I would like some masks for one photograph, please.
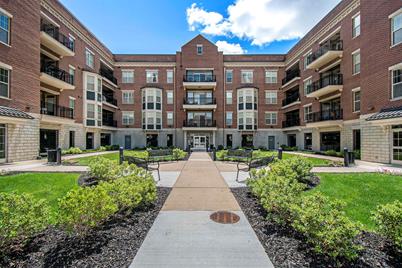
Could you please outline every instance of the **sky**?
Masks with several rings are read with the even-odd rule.
[[[217,45],[220,50],[227,54],[282,54],[286,52],[333,8],[342,0],[199,0],[88,0],[60,0],[90,31],[114,53],[119,54],[172,54],[180,50],[181,46],[200,33]]]

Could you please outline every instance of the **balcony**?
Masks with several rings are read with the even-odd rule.
[[[113,106],[114,108],[117,107],[117,99],[114,98],[110,96],[104,95],[102,95],[102,101],[104,104]]]
[[[314,82],[309,86],[308,87],[306,92],[308,97],[318,98],[325,95],[335,92],[340,91],[342,91],[343,87],[343,75],[341,74],[329,74],[324,76],[319,79],[319,80]]]
[[[41,23],[41,31],[40,36],[41,44],[45,46],[54,52],[61,57],[70,56],[75,56],[74,49],[74,42],[64,35],[60,33],[58,28],[50,24]]]
[[[102,66],[99,70],[99,74],[104,78],[105,78],[113,84],[117,86],[117,80],[114,76],[114,74],[112,70],[106,68],[102,68]]]
[[[312,54],[307,58],[307,64],[306,68],[315,70],[320,68],[333,61],[343,56],[343,41],[341,40],[337,40],[335,41],[330,41],[321,46],[319,50],[318,50]]]
[[[307,116],[306,120],[307,126],[312,127],[324,127],[341,125],[342,124],[343,114],[343,110],[341,109],[331,109],[313,113]]]
[[[183,100],[183,107],[186,111],[186,109],[191,110],[210,110],[214,109],[214,111],[217,107],[216,100],[215,98],[195,97],[191,98],[192,97],[188,97]]]
[[[300,79],[300,70],[298,69],[293,69],[295,70],[290,70],[286,72],[286,74],[285,78],[282,79],[282,88],[283,88]]]
[[[188,74],[183,76],[183,85],[185,89],[215,89],[216,85],[216,76],[211,74]]]
[[[41,69],[40,81],[53,87],[63,90],[73,90],[75,89],[74,82],[74,76],[70,75],[68,72],[64,71],[53,65],[43,65],[42,64]]]
[[[285,109],[294,105],[299,104],[300,104],[300,96],[299,91],[297,91],[293,93],[288,95],[282,102],[282,109]]]
[[[70,108],[62,106],[60,106],[54,103],[41,101],[41,106],[40,113],[46,117],[42,117],[42,121],[45,121],[51,123],[59,122],[61,120],[57,118],[52,117],[56,117],[68,119],[74,119],[74,110]]]
[[[111,127],[117,127],[117,121],[115,120],[107,119],[103,119],[102,121],[102,125],[104,126]]]
[[[214,120],[209,119],[205,119],[203,120],[184,120],[183,123],[183,130],[190,130],[194,129],[201,130],[216,130],[216,121]]]
[[[296,118],[288,118],[284,121],[282,121],[282,128],[288,128],[300,126],[300,118],[298,117]]]

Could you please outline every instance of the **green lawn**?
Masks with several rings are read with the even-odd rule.
[[[70,190],[78,186],[77,179],[78,181],[79,174],[71,173],[21,173],[23,174],[0,176],[0,192],[30,193],[36,198],[41,199],[45,199],[51,207],[54,213],[57,209],[58,199],[62,197]]]
[[[331,166],[335,164],[336,163],[330,160],[323,159],[311,157],[299,156],[305,159],[311,163],[314,167],[325,166]],[[257,150],[253,152],[253,157],[264,157],[273,155],[277,156],[277,152],[273,151],[267,151]],[[297,155],[291,154],[284,152],[283,153],[283,159],[287,159],[295,157],[297,157]],[[217,156],[218,160],[222,159],[223,158],[224,150],[217,152]]]
[[[346,209],[346,213],[351,219],[362,223],[367,230],[373,230],[374,224],[370,218],[372,210],[373,212],[377,205],[388,203],[398,200],[402,201],[402,176],[388,175],[376,173],[350,173],[348,174],[320,174],[321,183],[318,187],[306,193],[307,194],[318,191],[321,192],[327,196],[341,200],[347,204]]]
[[[119,153],[117,152],[113,153],[110,153],[97,156],[91,156],[80,158],[69,160],[66,161],[66,162],[75,164],[80,165],[88,165],[90,161],[97,157],[101,157],[116,161],[116,164],[119,160]],[[133,156],[141,158],[145,158],[148,156],[147,155],[145,150],[133,151],[129,150],[125,150],[124,153],[126,155]]]

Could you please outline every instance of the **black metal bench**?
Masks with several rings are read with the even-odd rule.
[[[250,161],[246,162],[241,162],[240,160],[237,164],[237,173],[236,180],[238,183],[239,172],[241,171],[248,172],[250,176],[250,173],[251,169],[255,169],[268,166],[271,163],[275,160],[275,157],[273,156],[266,156],[268,157],[251,158]],[[241,165],[244,165],[244,167],[241,167]]]

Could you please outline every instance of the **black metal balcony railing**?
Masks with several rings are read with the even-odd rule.
[[[102,97],[102,101],[104,101],[111,104],[115,106],[117,106],[117,100],[114,98],[109,96],[103,95]]]
[[[114,76],[113,71],[109,70],[110,69],[100,68],[99,70],[99,74],[115,84],[116,86],[117,84],[117,80]]]
[[[69,84],[74,85],[74,76],[71,75],[67,72],[53,65],[42,65],[41,68],[41,72],[45,73],[53,77],[63,81]]]
[[[307,88],[307,92],[305,93],[309,94],[323,88],[328,86],[343,85],[343,75],[341,74],[327,74],[329,75],[324,75],[318,80],[314,82],[310,85]]]
[[[299,92],[295,92],[291,94],[285,98],[282,102],[282,106],[286,106],[290,104],[295,102],[300,101],[300,96]]]
[[[74,110],[68,107],[60,106],[56,104],[48,102],[41,101],[41,108],[40,112],[41,114],[54,116],[72,119],[74,118]]]
[[[75,47],[74,46],[74,42],[64,35],[60,33],[58,28],[50,24],[41,23],[41,30],[49,35],[63,45],[69,49],[74,52]]]
[[[343,41],[342,40],[338,40],[334,41],[328,41],[322,45],[319,49],[307,57],[307,65],[311,64],[313,62],[322,56],[329,51],[342,51],[343,49]]]
[[[297,77],[300,77],[300,71],[301,70],[297,69],[295,70],[294,70],[286,72],[286,74],[285,78],[282,79],[282,85],[284,85],[292,80]]]
[[[282,122],[282,126],[283,128],[287,128],[296,126],[300,126],[300,118],[290,118],[286,119],[286,120]]]
[[[329,110],[326,110],[318,112],[313,113],[308,115],[306,119],[306,121],[310,123],[317,122],[335,120],[342,120],[343,118],[343,110],[341,109],[333,109]]]
[[[210,120],[207,119],[203,120],[184,120],[183,122],[183,126],[186,127],[216,127],[216,120]]]
[[[193,105],[211,105],[216,104],[216,100],[215,98],[199,97],[188,97],[184,99],[184,104]]]
[[[116,120],[108,119],[103,119],[102,121],[102,125],[104,126],[117,127],[117,122]]]
[[[211,74],[187,74],[189,75],[184,75],[183,81],[186,82],[216,82],[216,76]]]

